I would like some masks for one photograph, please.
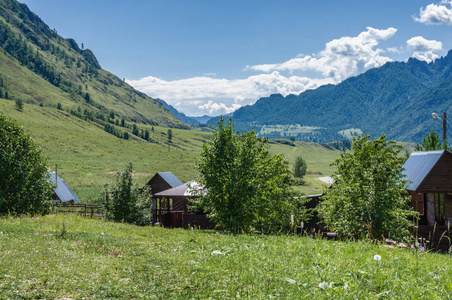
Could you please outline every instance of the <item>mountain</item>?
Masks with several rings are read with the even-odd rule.
[[[0,97],[46,107],[57,107],[77,115],[102,121],[110,118],[120,118],[132,123],[164,126],[174,128],[189,128],[159,102],[134,89],[116,76],[102,69],[93,52],[88,49],[81,49],[73,39],[66,39],[58,35],[56,31],[49,28],[37,15],[30,11],[26,5],[13,0],[0,0]]]
[[[342,139],[341,133],[351,130],[377,136],[384,132],[389,138],[402,141],[419,142],[422,137],[432,129],[441,131],[441,124],[430,116],[432,112],[451,111],[452,107],[452,81],[452,49],[447,55],[429,63],[412,58],[405,62],[389,62],[381,67],[369,70],[364,73],[346,80],[336,85],[326,85],[313,90],[309,90],[297,95],[289,95],[285,97],[279,94],[259,99],[255,104],[240,108],[232,115],[237,128],[249,129],[253,126],[259,128],[271,125],[291,125],[298,124],[312,129],[305,134],[296,135],[298,140],[305,140],[328,141]]]
[[[183,122],[187,124],[195,124],[193,125],[201,124],[201,122],[200,122],[196,119],[195,118],[186,116],[184,113],[180,112],[175,108],[161,99],[157,99],[159,102],[179,119]]]
[[[197,116],[193,116],[189,117],[191,118],[198,121],[198,122],[202,124],[206,124],[209,120],[213,118],[212,116],[204,115],[205,116],[201,116],[195,117]]]

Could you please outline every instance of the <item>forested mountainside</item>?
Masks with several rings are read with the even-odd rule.
[[[58,35],[56,30],[50,29],[37,15],[30,11],[26,5],[13,0],[0,0],[0,98],[15,100],[19,99],[25,103],[46,106],[59,107],[82,117],[107,119],[110,114],[131,122],[177,128],[189,128],[158,101],[149,97],[133,88],[116,76],[102,69],[93,52],[78,45],[74,39],[66,39]]]
[[[384,133],[390,138],[402,141],[418,142],[430,129],[441,130],[439,122],[431,117],[432,112],[452,112],[452,78],[451,74],[452,50],[446,56],[429,63],[412,58],[405,62],[389,62],[379,68],[372,69],[360,75],[348,79],[336,85],[326,85],[313,90],[309,90],[297,95],[289,95],[285,97],[279,94],[259,99],[255,104],[241,108],[233,114],[233,118],[238,128],[260,128],[267,125],[290,125],[297,124],[314,128],[303,134],[295,135],[298,140],[311,140],[324,142],[344,138],[338,133],[351,129],[375,136]]]

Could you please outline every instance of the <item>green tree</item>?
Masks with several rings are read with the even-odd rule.
[[[447,144],[441,142],[439,135],[433,130],[430,130],[432,131],[426,135],[428,136],[423,136],[422,141],[420,145],[418,143],[415,147],[415,151],[423,151],[438,150],[447,149]]]
[[[99,203],[103,206],[106,214],[106,218],[113,221],[131,223],[139,225],[146,225],[150,224],[151,218],[151,214],[152,198],[149,190],[141,191],[136,184],[133,183],[132,172],[133,174],[133,168],[132,163],[129,163],[125,169],[117,172],[115,183],[111,185],[106,185],[103,190],[99,199]]]
[[[307,165],[304,159],[300,156],[296,158],[294,168],[294,176],[298,178],[302,178],[306,175],[307,171]]]
[[[218,131],[213,131],[213,138],[208,143],[204,144],[200,160],[197,167],[202,177],[201,181],[207,190],[207,194],[195,200],[195,206],[201,208],[209,213],[209,218],[222,228],[235,233],[242,232],[248,232],[254,229],[267,233],[290,229],[292,225],[291,220],[293,215],[294,223],[298,225],[301,220],[307,220],[308,214],[303,205],[305,199],[297,196],[291,187],[293,183],[289,169],[282,156],[273,156],[268,153],[267,139],[257,138],[254,131],[236,134],[231,120],[225,125],[222,117],[218,125]]]
[[[24,110],[23,109],[23,101],[21,99],[17,99],[15,102],[16,109],[20,111]]]
[[[9,214],[17,215],[28,214],[44,214],[48,212],[49,208],[49,203],[52,193],[51,185],[48,179],[46,161],[30,137],[24,133],[22,129],[0,113],[0,215]]]
[[[351,235],[361,238],[365,237],[374,240],[389,236],[393,239],[400,240],[410,235],[408,229],[412,224],[407,217],[414,214],[407,204],[406,180],[403,179],[402,168],[404,158],[399,154],[401,146],[397,145],[394,141],[387,141],[384,135],[374,140],[369,140],[370,136],[362,136],[354,137],[352,152],[342,153],[340,158],[336,160],[334,164],[338,169],[333,177],[335,181],[333,185],[324,191],[324,200],[320,206],[319,211],[330,230],[336,232],[341,236]]]
[[[62,105],[59,101],[57,104],[57,108],[58,110],[62,110]]]
[[[173,143],[172,142],[173,133],[172,135],[172,129],[168,129],[167,132],[168,145],[169,144]]]

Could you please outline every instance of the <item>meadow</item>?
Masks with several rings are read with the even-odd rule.
[[[49,169],[53,171],[58,164],[58,173],[66,182],[82,202],[91,203],[96,200],[103,185],[112,181],[117,171],[125,168],[128,162],[132,162],[134,169],[134,178],[138,185],[143,185],[157,172],[172,172],[183,182],[199,179],[198,173],[195,167],[202,149],[203,144],[210,139],[212,133],[193,130],[172,129],[172,138],[171,145],[168,144],[168,128],[148,125],[138,125],[139,129],[148,130],[154,143],[147,142],[132,135],[130,140],[120,139],[104,131],[102,126],[76,117],[65,111],[50,107],[43,107],[25,103],[23,111],[18,111],[15,107],[15,101],[0,99],[0,111],[17,122],[32,137],[48,159]],[[270,144],[270,151],[275,154],[282,154],[292,167],[297,156],[301,156],[306,160],[308,167],[308,173],[305,179],[306,184],[302,186],[297,186],[297,190],[309,194],[316,194],[322,191],[322,183],[317,177],[330,175],[335,169],[329,165],[341,154],[339,150],[332,150],[315,143],[294,142],[294,146],[277,143]]]
[[[35,299],[39,298],[72,299],[118,299],[131,298],[154,299],[393,299],[449,299],[452,295],[452,261],[448,254],[415,251],[410,248],[391,248],[384,245],[365,242],[341,242],[324,240],[307,236],[290,236],[234,235],[210,231],[142,227],[99,220],[61,215],[51,215],[43,217],[0,218],[0,299]],[[377,254],[382,258],[379,262],[374,259]]]

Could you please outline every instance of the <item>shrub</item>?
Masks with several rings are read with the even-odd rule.
[[[107,219],[119,222],[123,222],[141,225],[146,225],[150,224],[151,218],[151,214],[152,198],[149,190],[145,189],[141,191],[133,182],[132,174],[133,170],[132,163],[129,163],[125,169],[117,172],[115,184],[110,185],[106,184],[99,199],[100,204],[104,207]]]
[[[294,176],[301,179],[302,178],[306,175],[307,171],[307,165],[303,158],[299,156],[299,157],[296,158],[294,168]]]
[[[268,233],[292,229],[291,216],[292,214],[296,225],[303,220],[306,221],[308,216],[307,212],[303,205],[304,198],[298,197],[292,189],[293,182],[288,166],[284,161],[282,156],[273,156],[269,154],[266,139],[257,138],[254,131],[236,134],[230,119],[226,126],[221,118],[217,131],[213,133],[213,138],[208,143],[204,144],[198,168],[202,177],[201,181],[207,191],[207,195],[195,200],[195,205],[209,213],[209,217],[222,228],[235,233],[240,232],[248,232],[254,229]]]
[[[48,177],[46,162],[41,152],[36,146],[31,138],[24,133],[22,129],[0,113],[0,214],[11,214],[15,215],[30,214],[44,214],[48,212],[49,208],[49,203],[52,193],[51,183],[46,179]]]
[[[335,183],[324,191],[324,201],[321,205],[319,211],[330,230],[337,232],[340,236],[352,235],[358,237],[366,237],[375,240],[389,236],[393,239],[400,240],[410,235],[408,230],[412,223],[407,218],[414,213],[407,204],[406,180],[403,180],[402,169],[404,158],[399,155],[401,146],[396,145],[394,141],[386,141],[384,134],[379,139],[369,140],[370,136],[353,137],[353,147],[351,153],[344,153],[333,163],[338,167],[334,177]]]

